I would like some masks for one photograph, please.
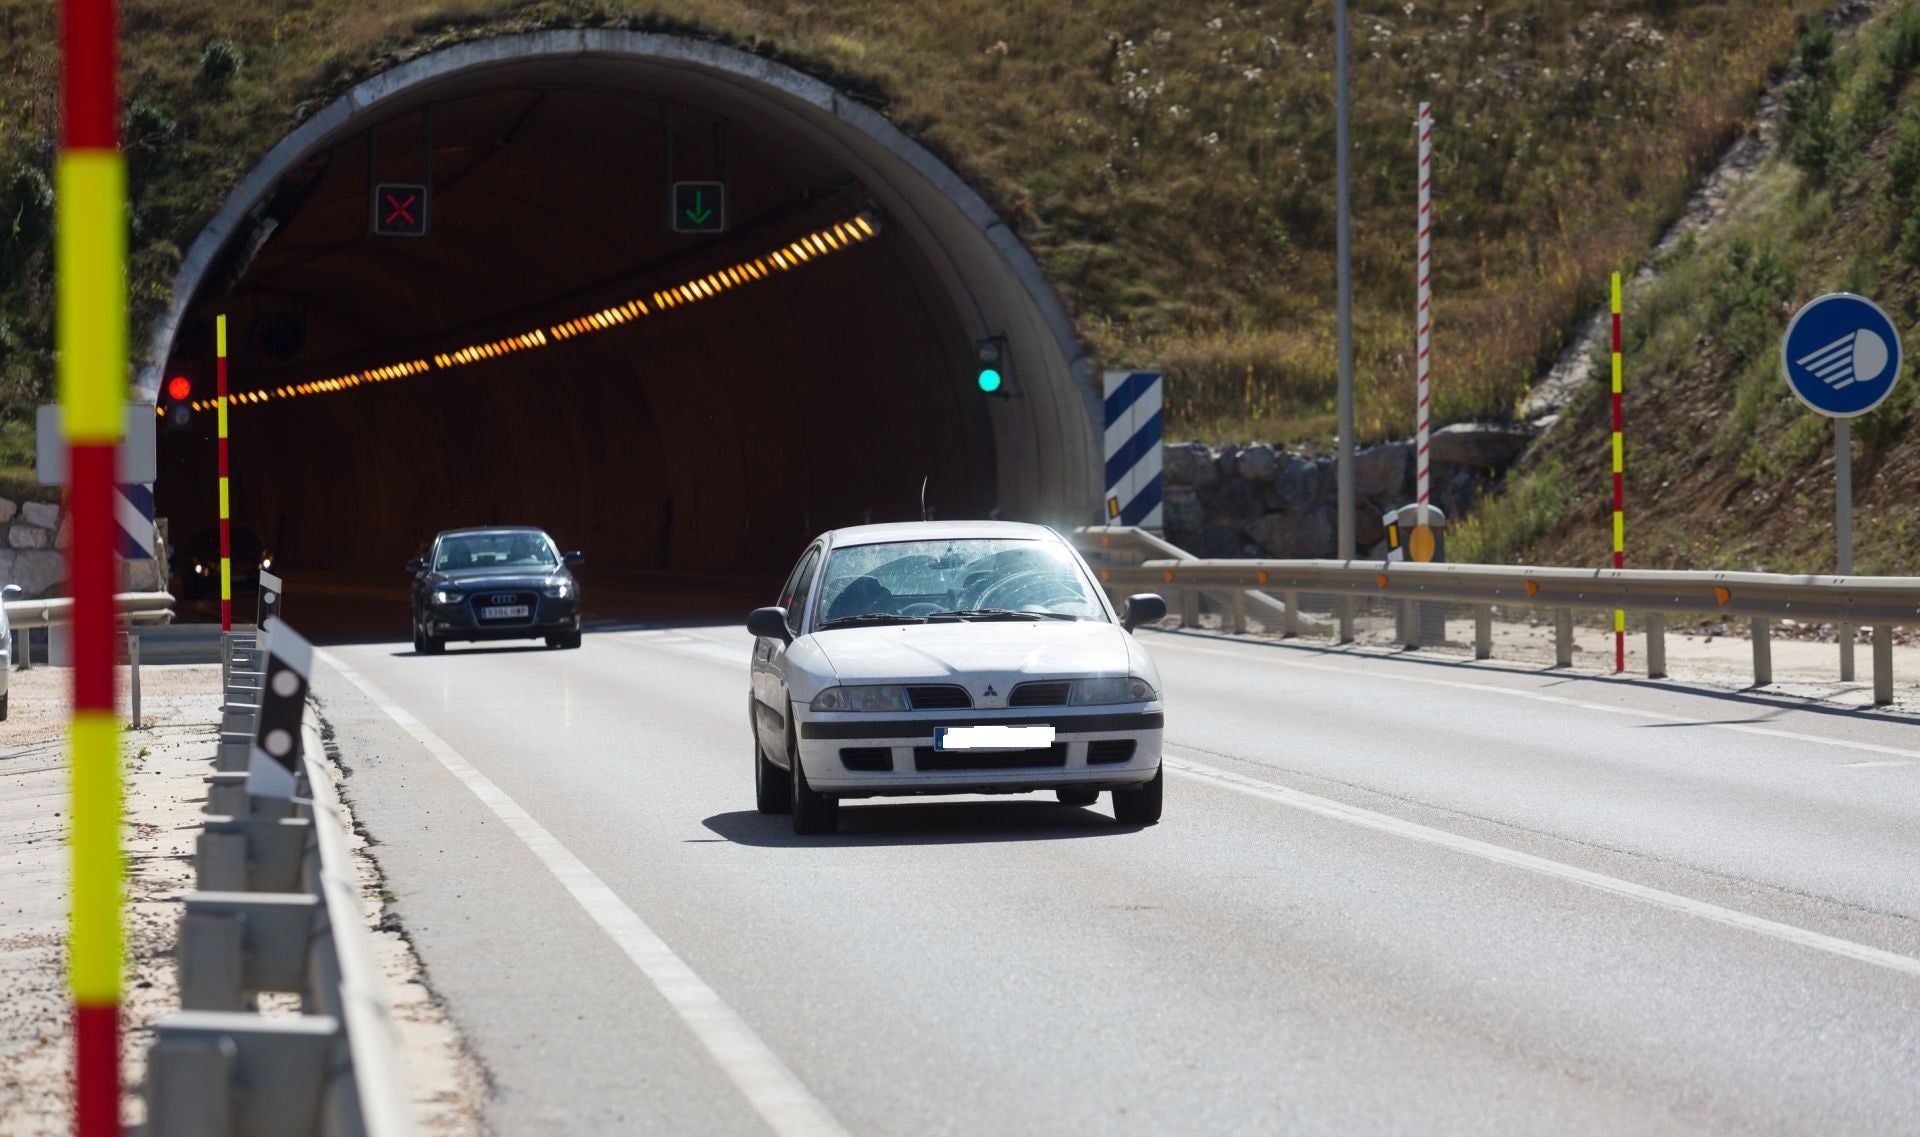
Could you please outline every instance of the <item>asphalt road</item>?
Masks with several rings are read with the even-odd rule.
[[[840,837],[805,839],[752,810],[744,631],[706,626],[594,633],[581,651],[459,649],[428,659],[399,644],[327,648],[315,685],[402,923],[496,1089],[490,1120],[498,1134],[824,1135],[1326,1134],[1910,1134],[1920,1131],[1920,742],[1912,721],[1550,673],[1143,632],[1163,670],[1169,706],[1166,821],[1144,829],[1036,797],[848,804]]]

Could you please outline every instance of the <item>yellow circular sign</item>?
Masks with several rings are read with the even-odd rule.
[[[1421,525],[1414,528],[1408,543],[1408,554],[1414,562],[1432,562],[1436,549],[1436,542],[1434,532],[1431,526]]]

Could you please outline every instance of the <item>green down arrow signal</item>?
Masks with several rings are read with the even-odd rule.
[[[695,191],[695,199],[693,207],[684,211],[687,217],[696,224],[702,224],[713,215],[713,211],[703,207],[703,191]]]

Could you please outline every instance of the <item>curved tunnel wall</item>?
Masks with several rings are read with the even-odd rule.
[[[386,153],[419,108],[508,91],[558,91],[623,146],[616,115],[660,97],[723,119],[782,161],[742,162],[729,176],[749,204],[754,184],[793,183],[803,198],[844,174],[883,216],[883,239],[743,293],[671,313],[636,339],[616,332],[473,368],[473,376],[435,376],[235,412],[236,502],[271,541],[278,517],[323,517],[339,538],[384,557],[418,543],[426,518],[462,523],[541,521],[569,544],[616,546],[633,567],[760,567],[821,527],[906,516],[925,473],[944,515],[988,513],[1070,524],[1089,518],[1099,494],[1098,398],[1064,311],[1008,228],[953,173],[870,110],[785,67],[713,44],[640,33],[580,30],[491,39],[424,56],[367,81],[296,129],[250,174],[188,254],[169,310],[158,323],[142,385],[154,391],[164,371],[193,350],[194,328],[236,293],[300,292],[319,340],[331,324],[366,336],[356,349],[400,348],[407,325],[430,331],[512,310],[518,294],[563,295],[573,284],[552,258],[488,231],[538,202],[501,200],[465,219],[467,243],[423,264],[403,242],[348,255],[337,235],[364,226],[364,199],[317,197],[235,269],[237,246],[257,240],[262,211],[301,171],[332,162],[324,177],[350,183],[353,141],[377,127]],[[981,400],[966,378],[966,346],[989,333],[1008,336],[1013,399]],[[541,159],[557,180],[592,184],[593,162],[577,141]],[[454,193],[436,192],[436,232],[462,232]],[[513,197],[514,187],[487,188],[483,154],[466,196]],[[353,299],[371,288],[396,318],[383,326]],[[595,240],[591,218],[563,222],[576,240]],[[205,464],[203,448],[174,446],[182,467]]]

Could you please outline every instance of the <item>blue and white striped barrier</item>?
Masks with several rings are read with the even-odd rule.
[[[1156,372],[1108,371],[1104,375],[1105,426],[1105,511],[1108,524],[1140,527],[1155,530],[1162,528],[1163,464],[1162,457],[1162,375]]]
[[[155,556],[154,495],[150,486],[139,484],[118,484],[114,500],[114,513],[116,525],[117,549],[123,558],[129,560],[152,560]]]

